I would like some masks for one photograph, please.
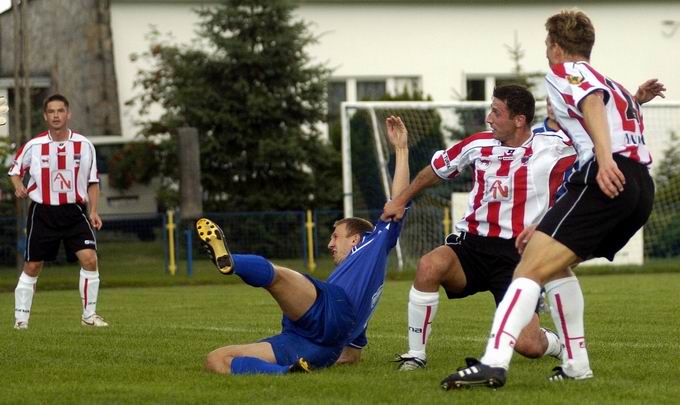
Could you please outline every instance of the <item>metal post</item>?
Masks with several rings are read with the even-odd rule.
[[[187,268],[187,276],[191,278],[193,271],[192,243],[192,239],[193,231],[191,228],[187,228],[185,231],[187,254],[186,252]]]
[[[343,198],[344,216],[347,218],[353,216],[353,200],[352,183],[351,160],[351,148],[350,131],[348,119],[349,119],[345,106],[344,101],[341,105],[341,116],[342,140],[341,144],[342,154],[343,194]]]
[[[307,267],[312,273],[316,268],[315,258],[314,251],[314,237],[313,230],[315,225],[312,219],[312,211],[308,209],[306,212],[306,224],[307,244],[308,258]]]
[[[176,272],[175,242],[175,230],[176,226],[174,220],[174,213],[172,210],[168,210],[167,212],[168,224],[167,222],[168,241],[169,261],[168,270],[170,274],[174,276]]]
[[[167,215],[161,215],[162,221],[162,240],[164,251],[164,267],[163,269],[167,274],[169,266],[168,232],[166,231],[167,227]]]
[[[182,127],[177,130],[178,136],[178,152],[180,175],[180,212],[182,220],[197,220],[202,214],[203,209],[202,202],[202,194],[200,160],[200,149],[197,129],[190,127]]]
[[[31,139],[31,118],[32,114],[31,105],[29,54],[29,41],[30,43],[28,24],[29,20],[27,16],[27,8],[28,0],[21,0],[21,18],[22,26],[21,28],[23,44],[22,55],[23,75],[24,105],[24,135],[21,144],[26,140]]]
[[[443,234],[444,240],[447,236],[447,235],[451,233],[451,219],[450,210],[447,206],[444,209],[444,217],[442,222],[444,230],[444,236]]]
[[[23,143],[23,139],[21,123],[21,100],[22,94],[20,85],[20,81],[23,57],[23,49],[24,41],[22,40],[23,32],[22,16],[20,10],[20,0],[12,0],[12,10],[14,25],[14,82],[13,86],[14,106],[12,136],[17,146],[20,147]],[[25,243],[22,243],[25,237],[25,231],[22,225],[24,214],[24,204],[18,197],[15,202],[16,238],[16,266],[18,271],[23,270],[23,254],[22,247],[25,247]]]

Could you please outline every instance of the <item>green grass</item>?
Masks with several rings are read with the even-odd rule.
[[[428,369],[411,373],[398,373],[389,359],[406,350],[406,305],[410,281],[387,281],[382,300],[369,327],[369,344],[359,365],[330,368],[309,375],[225,377],[204,372],[201,366],[206,353],[228,343],[246,343],[277,332],[280,319],[278,308],[266,292],[235,282],[236,278],[212,276],[212,282],[229,285],[215,285],[101,289],[99,311],[113,326],[98,331],[79,326],[79,297],[74,283],[68,290],[38,291],[35,297],[29,331],[12,330],[13,293],[0,293],[0,361],[2,368],[1,403],[248,403],[443,403],[562,403],[566,404],[597,403],[675,403],[680,397],[680,374],[678,330],[680,323],[675,294],[680,278],[678,273],[582,277],[586,303],[586,329],[595,380],[550,384],[544,380],[556,362],[552,359],[530,360],[515,356],[506,387],[496,391],[485,389],[443,393],[437,383],[461,364],[465,356],[481,354],[494,307],[490,294],[482,294],[463,300],[441,301],[429,348]]]

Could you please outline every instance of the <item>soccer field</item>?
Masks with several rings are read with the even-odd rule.
[[[432,334],[427,369],[408,373],[397,372],[391,358],[406,349],[406,303],[410,281],[388,281],[380,304],[369,327],[369,344],[361,364],[316,371],[311,375],[225,377],[204,372],[201,364],[207,352],[226,343],[249,342],[277,332],[280,318],[278,309],[265,291],[239,284],[171,287],[102,289],[98,311],[113,325],[101,330],[84,329],[79,323],[80,310],[77,289],[36,293],[29,330],[13,331],[13,293],[0,293],[0,337],[2,376],[0,403],[308,403],[469,403],[492,402],[505,403],[678,403],[680,396],[680,370],[678,329],[680,321],[674,293],[680,283],[680,273],[588,276],[581,277],[586,301],[586,330],[595,380],[550,384],[544,380],[557,363],[553,358],[534,360],[515,357],[506,386],[496,391],[485,389],[445,392],[439,388],[439,381],[463,363],[463,357],[481,354],[492,317],[493,301],[489,293],[458,301],[442,300]]]

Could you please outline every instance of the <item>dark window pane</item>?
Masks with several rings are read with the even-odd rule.
[[[107,144],[97,145],[96,147],[97,167],[99,174],[109,174],[109,163],[113,157],[121,151],[125,144],[120,144]]]
[[[346,81],[331,81],[328,85],[328,114],[329,122],[334,121],[338,119],[340,115],[340,103],[347,100],[346,87]]]
[[[467,79],[467,92],[466,99],[473,101],[485,101],[485,79]]]
[[[384,80],[382,81],[357,81],[357,100],[363,101],[366,100],[378,100],[385,95],[386,91],[386,84]]]

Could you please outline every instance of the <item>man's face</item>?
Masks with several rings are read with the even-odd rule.
[[[341,263],[345,259],[352,249],[361,239],[359,235],[348,236],[348,232],[346,228],[346,224],[343,223],[335,227],[328,244],[328,248],[332,256],[334,264],[337,265]]]
[[[69,121],[71,116],[70,112],[66,106],[62,101],[56,100],[48,103],[44,112],[43,116],[49,130],[54,131],[60,130],[67,127]]]
[[[491,109],[485,120],[490,126],[494,135],[494,138],[502,142],[505,142],[513,137],[517,128],[518,117],[511,118],[510,113],[505,102],[495,97],[494,97],[491,105]]]
[[[549,66],[560,63],[558,55],[560,54],[561,50],[557,44],[552,41],[549,35],[545,38],[546,52],[546,57],[549,63]]]
[[[556,121],[556,119],[549,97],[546,97],[546,104],[547,114],[548,118],[554,121]]]

